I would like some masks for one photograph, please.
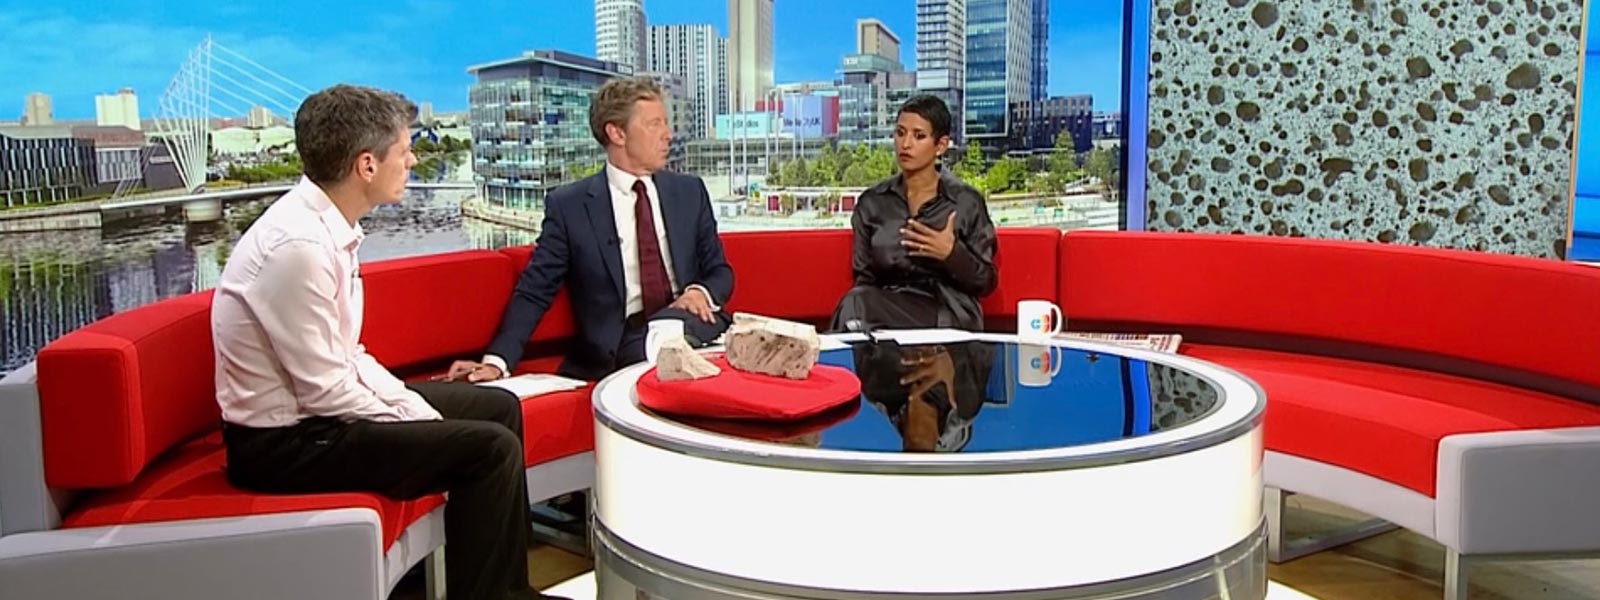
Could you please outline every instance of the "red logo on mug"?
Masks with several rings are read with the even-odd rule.
[[[1039,332],[1048,331],[1053,331],[1055,327],[1054,318],[1054,314],[1045,314],[1032,320],[1031,325],[1032,329]]]

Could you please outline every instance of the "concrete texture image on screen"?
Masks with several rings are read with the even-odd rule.
[[[1541,0],[1302,0],[1279,2],[1177,0],[1152,5],[1150,50],[1147,224],[1149,229],[1282,235],[1378,241],[1552,257],[1564,254],[1582,9],[1580,2]]]

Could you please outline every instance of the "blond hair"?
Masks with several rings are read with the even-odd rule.
[[[604,147],[611,145],[606,130],[606,125],[613,124],[623,129],[632,115],[634,104],[642,100],[651,100],[660,101],[663,96],[661,88],[655,81],[645,78],[615,78],[604,84],[591,99],[589,114],[589,121],[593,137]]]

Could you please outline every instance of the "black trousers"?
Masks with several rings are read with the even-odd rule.
[[[858,320],[875,328],[900,329],[931,328],[945,326],[945,322],[953,320],[947,309],[935,298],[929,295],[912,291],[890,290],[871,285],[854,286],[837,303],[830,327],[831,332],[847,332],[849,321]]]
[[[372,492],[397,499],[412,499],[433,493],[449,492],[446,508],[446,583],[448,596],[454,600],[495,600],[538,597],[529,584],[527,565],[528,508],[523,457],[520,401],[505,391],[461,383],[420,383],[410,386],[446,418],[442,421],[387,423],[360,421],[346,423],[327,417],[311,417],[292,426],[277,428],[224,427],[229,481],[239,488],[268,493]]]

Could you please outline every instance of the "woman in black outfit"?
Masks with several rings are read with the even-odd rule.
[[[901,173],[870,188],[859,197],[852,218],[854,237],[852,259],[854,286],[838,303],[831,326],[836,332],[852,329],[852,321],[864,327],[900,329],[937,327],[982,330],[984,322],[978,299],[993,291],[998,283],[995,268],[996,234],[984,200],[977,190],[940,168],[938,162],[950,144],[951,115],[943,101],[929,94],[910,99],[901,107],[894,133],[894,144]]]

